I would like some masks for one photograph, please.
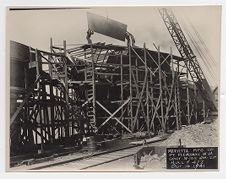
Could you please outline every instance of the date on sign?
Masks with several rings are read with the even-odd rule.
[[[199,148],[168,148],[166,149],[167,159],[166,158],[167,169],[218,169],[218,148],[216,147],[201,147]]]

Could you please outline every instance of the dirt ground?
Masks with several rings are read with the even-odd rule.
[[[166,140],[162,142],[162,145],[169,146],[179,145],[179,139],[181,139],[182,145],[184,145],[187,147],[211,147],[218,146],[218,139],[217,120],[214,120],[214,122],[209,124],[202,124],[200,123],[193,125],[186,126],[184,127],[180,130],[176,131]]]
[[[180,145],[179,144],[179,139],[181,139],[181,143],[183,146],[190,147],[214,147],[218,146],[218,138],[217,121],[216,119],[213,123],[207,124],[201,124],[201,123],[193,125],[182,127],[182,129],[174,132],[168,139],[162,142],[155,143],[150,145],[171,147]],[[166,167],[166,154],[164,153],[163,155],[159,156],[157,154],[153,155],[146,155],[146,156],[142,158],[140,166],[141,166],[141,169],[135,169],[133,166],[134,161],[133,156],[122,159],[106,164],[95,167],[88,170],[115,171],[130,171],[139,170],[143,171],[146,170],[150,171],[155,170],[164,170]]]

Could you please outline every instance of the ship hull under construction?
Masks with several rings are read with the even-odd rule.
[[[80,46],[68,47],[66,41],[60,46],[54,46],[51,39],[50,52],[46,52],[11,41],[11,53],[10,57],[11,71],[10,80],[11,78],[11,108],[10,112],[11,116],[10,134],[11,142],[11,156],[29,153],[38,153],[53,149],[60,145],[81,147],[82,141],[84,137],[93,136],[103,141],[107,138],[115,138],[138,133],[142,133],[146,136],[153,137],[161,133],[169,133],[175,130],[180,130],[182,125],[194,124],[203,121],[207,116],[207,112],[205,102],[200,96],[196,88],[198,81],[195,82],[188,79],[188,70],[182,58],[173,55],[171,49],[166,53],[161,52],[160,47],[156,47],[156,51],[148,50],[145,45],[141,47],[134,46],[128,43],[128,46],[109,45],[104,43],[86,44]]]

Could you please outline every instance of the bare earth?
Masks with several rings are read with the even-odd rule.
[[[217,147],[218,145],[218,138],[217,121],[216,119],[213,123],[209,124],[201,124],[201,123],[193,125],[183,127],[182,129],[174,132],[167,140],[153,144],[153,145],[158,146],[168,146],[166,147],[174,146],[178,146],[179,144],[179,139],[181,139],[183,145],[187,147]],[[158,154],[152,155],[147,155],[143,158],[142,159],[141,164],[140,166],[144,169],[135,169],[133,166],[133,157],[129,157],[122,159],[109,163],[95,167],[89,169],[89,170],[108,171],[141,171],[148,170],[146,171],[159,170],[163,170],[167,167],[165,166],[166,162],[166,158],[165,153],[161,156],[156,155]]]

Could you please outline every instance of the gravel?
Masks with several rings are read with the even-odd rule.
[[[186,126],[184,127],[180,130],[174,132],[167,140],[163,141],[161,145],[168,146],[166,147],[173,146],[178,146],[179,144],[179,139],[181,139],[182,146],[183,145],[187,147],[213,147],[218,146],[218,134],[217,125],[217,121],[216,119],[213,123],[207,124],[198,123],[198,124]]]

